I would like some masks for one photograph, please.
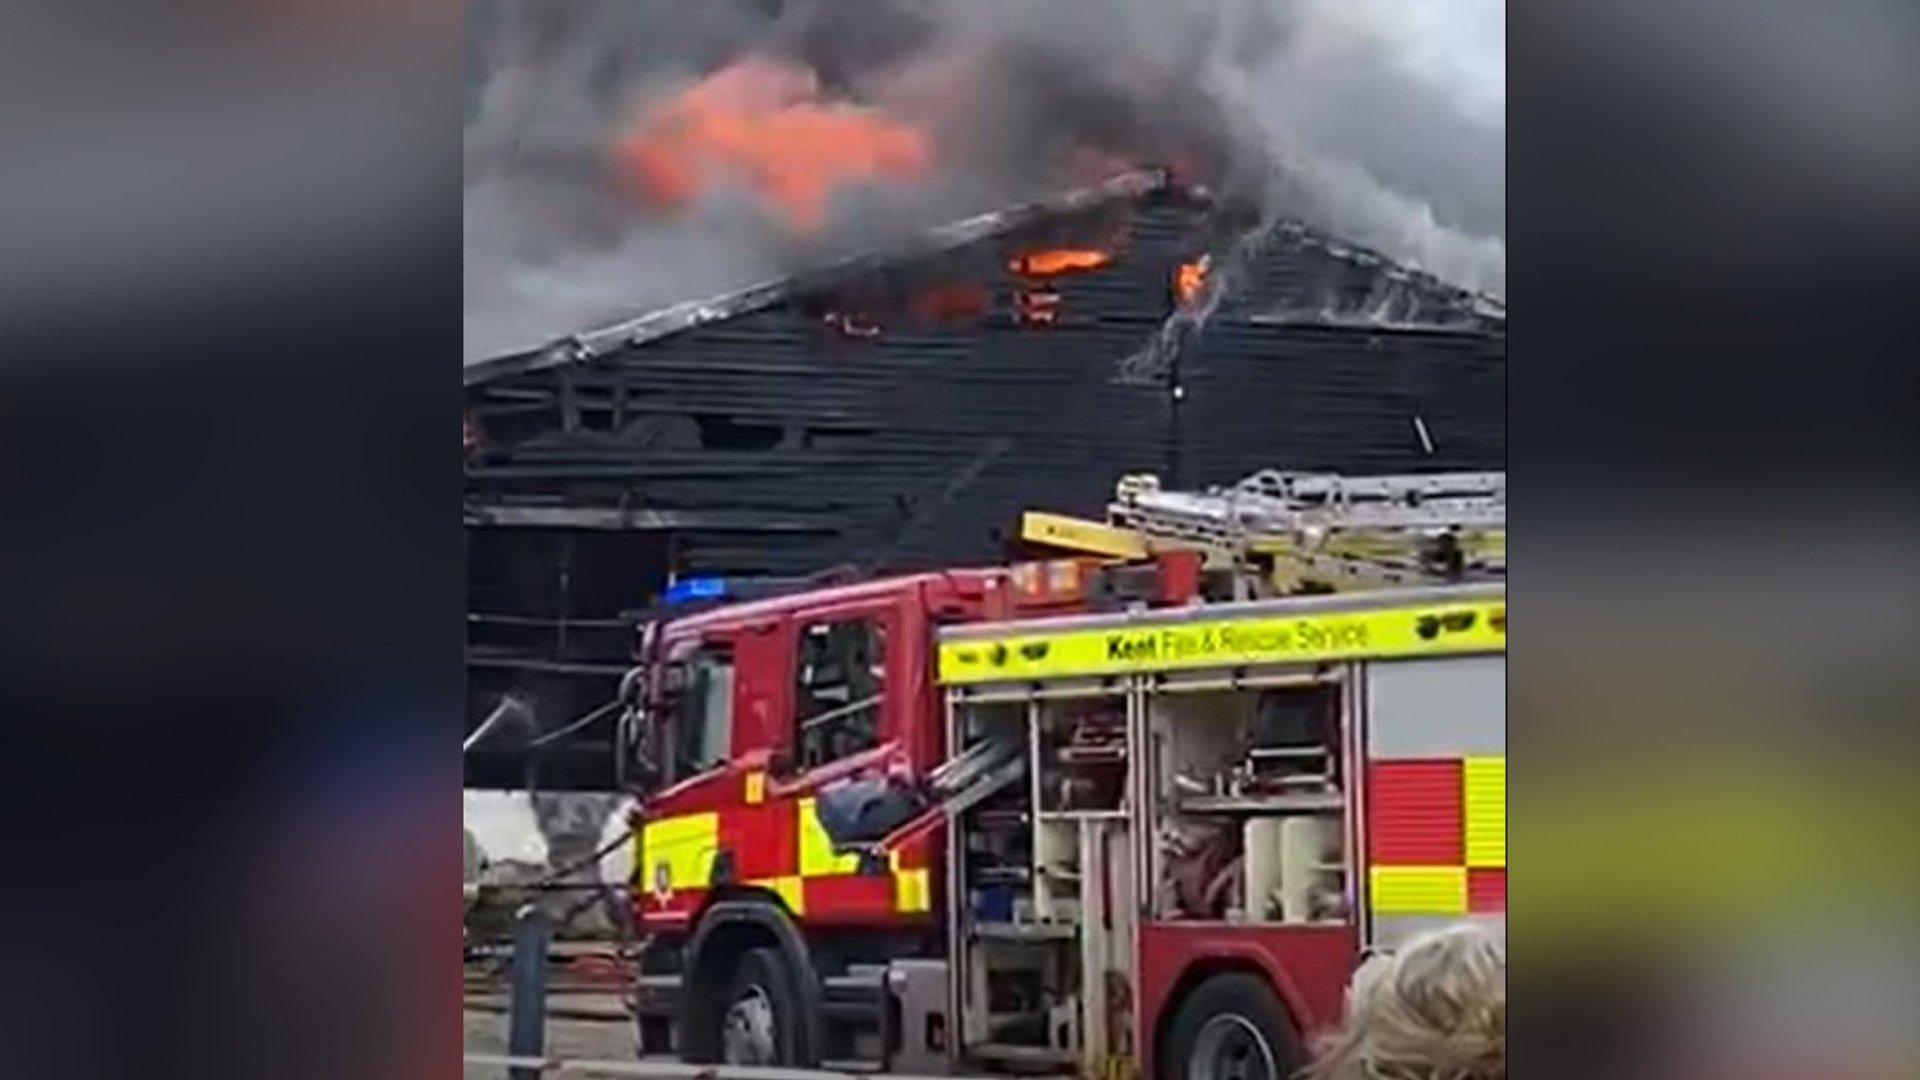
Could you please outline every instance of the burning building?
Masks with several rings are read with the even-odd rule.
[[[1122,472],[1158,472],[1172,486],[1226,482],[1263,467],[1369,472],[1501,468],[1504,461],[1504,310],[1496,303],[1289,221],[1259,223],[1160,172],[1132,172],[1059,198],[968,218],[837,265],[665,309],[466,366],[466,514],[469,576],[469,727],[511,688],[534,701],[549,729],[609,699],[632,644],[624,613],[651,604],[671,579],[690,575],[799,576],[847,566],[864,572],[996,560],[1020,511],[1036,507],[1097,517]],[[605,786],[608,753],[589,739],[548,781]],[[768,194],[804,217],[816,207],[809,190],[770,176]],[[900,143],[860,168],[909,168],[912,150]],[[672,171],[646,181],[671,197]],[[515,773],[473,781],[511,784]]]

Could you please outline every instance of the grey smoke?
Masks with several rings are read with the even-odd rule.
[[[1289,217],[1471,289],[1504,293],[1504,9],[1497,0],[1098,0],[1048,5],[1009,0],[938,3],[931,0],[738,0],[700,4],[646,0],[468,0],[469,95],[466,140],[466,357],[470,362],[675,302],[734,288],[1016,199],[1083,182],[1073,155],[1091,146],[1134,164],[1187,160],[1217,189],[1259,202],[1263,218]],[[603,152],[651,104],[749,51],[801,62],[818,72],[827,93],[872,103],[933,133],[938,161],[933,177],[911,189],[871,188],[843,192],[822,235],[802,241],[783,230],[745,192],[718,190],[683,217],[644,213],[616,191]]]
[[[1274,60],[1247,71],[1243,91],[1255,99],[1252,109],[1271,140],[1279,168],[1272,174],[1287,214],[1350,242],[1365,245],[1461,287],[1505,295],[1504,4],[1499,0],[1297,0],[1292,36]]]

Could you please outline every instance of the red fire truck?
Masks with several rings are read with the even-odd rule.
[[[635,813],[634,913],[644,941],[635,996],[642,1049],[704,1062],[859,1067],[925,1074],[981,1070],[1281,1079],[1303,1062],[1307,1037],[1338,1019],[1345,986],[1361,955],[1428,926],[1504,914],[1504,491],[1497,473],[1351,481],[1292,477],[1192,497],[1126,481],[1109,523],[1029,520],[1055,544],[1102,553],[999,568],[932,572],[713,606],[646,627],[620,742],[623,763],[647,793]]]

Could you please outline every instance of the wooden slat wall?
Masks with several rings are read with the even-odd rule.
[[[796,300],[567,367],[495,379],[467,388],[468,407],[485,431],[485,448],[468,462],[467,498],[483,502],[723,511],[746,520],[727,530],[687,529],[646,548],[649,566],[579,566],[619,547],[577,545],[565,575],[539,530],[474,527],[492,534],[472,591],[493,615],[565,607],[574,615],[599,617],[644,603],[667,569],[652,562],[670,549],[681,573],[802,574],[849,561],[906,568],[994,561],[1023,508],[1098,516],[1122,472],[1155,471],[1183,487],[1226,482],[1264,466],[1362,472],[1504,468],[1504,322],[1468,310],[1459,294],[1381,263],[1358,260],[1297,229],[1277,231],[1178,362],[1179,401],[1167,379],[1125,385],[1116,376],[1168,316],[1173,269],[1204,245],[1197,212],[1163,204],[1134,214],[1119,258],[1105,270],[1060,281],[1061,321],[1050,328],[1018,326],[1004,258],[1023,243],[997,238],[944,257],[953,275],[989,284],[992,312],[979,324],[942,329],[889,326],[876,338],[852,341],[821,325],[817,306]],[[569,660],[619,662],[621,637],[576,635]],[[553,660],[553,654],[522,633],[519,654]],[[535,565],[500,577],[518,549]],[[1315,326],[1314,321],[1355,322],[1371,311],[1385,323]],[[581,708],[607,680],[587,678]],[[492,707],[492,697],[470,703],[476,718]],[[1414,419],[1422,420],[1434,446],[1422,445]],[[608,656],[578,654],[593,640]]]

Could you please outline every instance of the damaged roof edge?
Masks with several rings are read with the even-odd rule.
[[[717,296],[685,302],[600,328],[570,335],[533,350],[503,355],[464,366],[463,385],[470,386],[507,376],[588,361],[617,349],[644,344],[667,336],[771,306],[804,287],[816,287],[863,273],[881,264],[955,249],[1050,217],[1124,199],[1135,199],[1167,189],[1170,181],[1164,170],[1152,169],[1127,172],[1091,187],[982,214],[928,230],[907,247],[860,254],[806,275],[779,278]]]
[[[1473,315],[1504,323],[1507,313],[1504,299],[1492,293],[1455,284],[1417,266],[1389,257],[1374,249],[1325,236],[1299,220],[1289,218],[1280,220],[1269,227],[1268,235],[1280,235],[1304,246],[1316,248],[1341,261],[1382,268],[1389,277],[1414,283],[1429,291],[1447,296]]]
[[[785,276],[712,297],[683,302],[600,328],[569,335],[537,348],[478,361],[463,367],[463,386],[473,386],[504,377],[585,362],[616,351],[769,307],[804,289],[832,285],[889,263],[950,251],[993,236],[1011,232],[1047,218],[1171,190],[1173,181],[1163,169],[1144,169],[1120,174],[1098,185],[986,213],[930,229],[905,246],[866,252],[802,275]],[[1507,316],[1504,299],[1483,291],[1465,288],[1361,245],[1325,238],[1296,219],[1285,219],[1263,226],[1269,233],[1283,235],[1341,259],[1385,267],[1387,272],[1445,295],[1474,315],[1503,324]],[[1187,194],[1206,200],[1204,190],[1195,189]]]

